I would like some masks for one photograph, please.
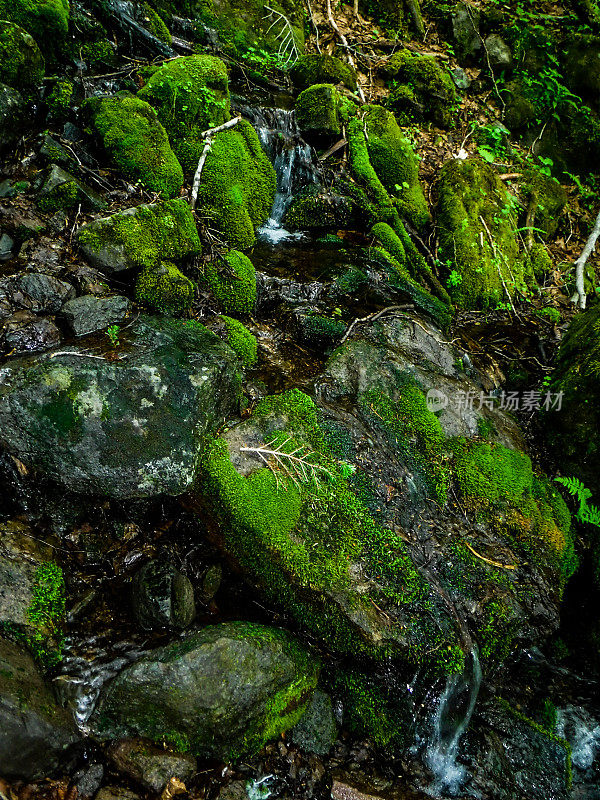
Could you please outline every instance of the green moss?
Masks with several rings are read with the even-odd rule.
[[[60,210],[69,210],[75,208],[81,201],[82,197],[76,181],[68,181],[54,187],[38,199],[37,204],[38,208],[42,211],[51,213]]]
[[[469,507],[481,514],[506,536],[517,550],[540,566],[558,572],[561,592],[577,565],[573,541],[570,531],[571,519],[568,510],[559,492],[547,478],[535,476],[529,456],[498,444],[479,443],[459,438],[450,441],[449,445],[454,454],[453,474],[460,492]]]
[[[68,30],[69,8],[68,0],[0,0],[0,19],[16,23],[33,36],[45,56],[52,59],[65,38]]]
[[[471,158],[464,160],[456,159],[446,163],[442,169],[438,187],[439,196],[437,212],[441,259],[451,264],[462,278],[453,288],[452,295],[457,304],[468,309],[493,307],[502,301],[508,302],[507,291],[511,298],[528,293],[528,283],[534,282],[527,259],[520,259],[516,235],[515,203],[498,177],[489,165]]]
[[[561,216],[566,206],[568,199],[566,191],[556,179],[543,173],[538,169],[530,169],[524,175],[525,183],[522,188],[531,207],[535,209],[533,224],[536,230],[536,234],[540,234],[545,238],[553,236],[557,231]]]
[[[536,310],[536,316],[541,318],[556,325],[560,323],[561,319],[561,315],[559,309],[555,307],[544,307]]]
[[[154,267],[163,260],[178,262],[186,257],[201,253],[201,246],[192,212],[184,199],[177,199],[155,204],[137,207],[134,214],[124,212],[115,214],[103,221],[101,225],[93,225],[82,229],[79,235],[79,243],[92,251],[100,251],[105,247],[115,245],[122,248],[131,265],[140,268]]]
[[[381,222],[373,226],[370,233],[377,238],[386,252],[400,265],[404,265],[406,261],[406,253],[403,244],[399,237],[391,227],[386,223]]]
[[[196,168],[204,145],[200,132],[224,123],[230,116],[230,102],[227,71],[223,62],[214,56],[204,55],[195,55],[167,61],[150,78],[137,95],[156,109],[160,121],[168,133],[169,139],[186,175],[192,175]]]
[[[255,269],[249,258],[240,252],[233,250],[220,262],[214,260],[205,264],[205,278],[214,297],[229,314],[247,314],[253,310],[256,300],[256,276]]]
[[[147,3],[142,3],[141,6],[143,14],[143,21],[146,28],[151,34],[160,40],[170,45],[172,42],[172,37],[166,25],[154,9]]]
[[[328,228],[336,230],[349,228],[351,223],[353,208],[353,204],[350,199],[338,196],[334,198],[326,195],[318,194],[319,195],[299,196],[294,199],[285,215],[284,222],[286,229],[294,231],[320,230]]]
[[[257,342],[256,338],[242,323],[237,320],[227,316],[222,315],[218,318],[225,324],[228,343],[241,360],[246,367],[250,367],[256,363],[257,359]]]
[[[45,62],[38,46],[33,37],[22,28],[10,22],[0,21],[0,81],[21,91],[29,92],[41,83],[45,72]]]
[[[92,69],[97,68],[103,65],[110,66],[115,63],[115,49],[112,43],[107,39],[100,39],[102,40],[91,42],[86,42],[81,45],[81,57]]]
[[[336,57],[325,54],[302,55],[291,68],[289,74],[295,87],[303,90],[315,84],[343,84],[351,91],[355,91],[357,86],[356,71],[350,66]]]
[[[28,643],[36,658],[48,669],[60,660],[63,637],[61,627],[64,621],[65,611],[65,589],[62,569],[54,563],[41,564],[36,573],[32,601],[27,613],[27,618],[34,631],[28,638]]]
[[[50,117],[55,120],[63,120],[66,116],[71,102],[74,89],[74,85],[71,81],[63,80],[55,83],[45,101],[49,111]]]
[[[159,121],[153,108],[147,103],[128,93],[121,94],[99,101],[92,100],[90,106],[94,114],[93,123],[96,130],[101,137],[105,148],[127,179],[135,182],[139,180],[149,190],[158,192],[169,198],[178,196],[183,184],[183,171],[172,150],[165,130]]]
[[[392,89],[389,99],[390,107],[396,112],[402,113],[415,122],[420,122],[424,118],[430,119],[436,124],[442,127],[449,127],[453,119],[453,111],[457,99],[455,86],[449,73],[431,56],[414,54],[406,49],[395,54],[386,66],[385,73],[400,83]]]
[[[152,310],[169,315],[180,315],[189,310],[193,302],[195,294],[194,284],[173,264],[167,262],[163,262],[157,266],[148,267],[141,272],[136,283],[136,299],[149,306]]]
[[[330,347],[343,336],[347,326],[344,322],[338,319],[334,319],[317,314],[308,314],[300,320],[300,334],[303,341],[310,346],[320,349]]]
[[[262,149],[256,132],[247,121],[241,120],[234,128],[220,132],[215,138],[204,165],[198,196],[198,212],[207,217],[211,226],[219,230],[230,246],[243,250],[252,247],[256,240],[254,229],[268,218],[274,199],[276,187],[276,176],[272,166]]]
[[[431,498],[441,505],[446,502],[448,487],[448,469],[444,462],[445,438],[440,422],[428,408],[424,394],[414,380],[407,376],[401,380],[398,396],[393,399],[375,388],[359,396],[359,403],[363,411],[367,412],[374,425],[382,428],[393,443],[423,476]]]
[[[301,132],[306,135],[331,136],[339,135],[341,131],[340,107],[341,97],[335,88],[330,84],[314,84],[303,91],[297,98],[295,107],[298,126]]]

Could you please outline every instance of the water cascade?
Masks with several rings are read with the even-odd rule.
[[[477,652],[474,648],[467,657],[463,673],[449,676],[444,690],[438,702],[433,716],[431,738],[425,752],[424,761],[434,775],[434,783],[427,789],[434,797],[443,794],[456,795],[465,777],[465,769],[457,761],[460,741],[470,722],[481,685],[482,673]]]

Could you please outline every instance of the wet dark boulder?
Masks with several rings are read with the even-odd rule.
[[[19,311],[4,321],[0,341],[4,350],[13,355],[42,352],[50,349],[59,344],[62,339],[61,332],[51,319],[37,316],[29,311]]]
[[[67,748],[78,740],[78,734],[70,714],[59,706],[31,658],[16,645],[0,638],[0,717],[2,721],[0,728],[0,774],[5,778],[32,780],[47,776],[57,767]]]
[[[146,789],[157,794],[161,793],[172,778],[186,783],[197,772],[197,765],[196,758],[189,754],[176,753],[157,746],[149,741],[141,739],[127,739],[116,743],[108,749],[108,756],[111,762],[120,773],[132,779]]]
[[[98,297],[90,295],[86,295],[69,300],[62,308],[62,315],[75,336],[80,336],[105,329],[111,325],[117,325],[124,321],[129,310],[130,304],[129,300],[124,296]]]
[[[140,735],[159,743],[165,742],[182,752],[189,751],[200,756],[214,756],[227,759],[258,750],[267,741],[294,726],[302,715],[313,694],[319,672],[319,663],[293,636],[282,630],[244,622],[234,622],[207,627],[152,652],[122,671],[103,691],[91,723],[97,735],[103,739]]]
[[[143,497],[184,492],[194,481],[201,441],[236,410],[240,388],[239,362],[230,348],[200,324],[143,318],[122,332],[116,351],[105,339],[105,353],[91,353],[84,340],[63,352],[9,361],[0,371],[0,443],[10,453],[69,490],[115,497]]]
[[[20,93],[15,89],[0,83],[0,151],[5,149],[15,143],[18,138],[23,127],[23,111],[25,103]]]
[[[190,580],[171,564],[160,560],[153,560],[144,565],[134,576],[132,590],[133,611],[137,621],[144,629],[163,628],[183,629],[189,626],[195,617],[194,591]]]

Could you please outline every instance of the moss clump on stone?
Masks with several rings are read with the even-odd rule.
[[[314,84],[303,91],[297,98],[295,107],[297,122],[300,130],[304,135],[326,137],[340,135],[341,129],[340,108],[341,98],[338,92],[330,83]]]
[[[149,32],[158,39],[170,45],[172,42],[172,37],[165,23],[154,9],[147,3],[142,3],[141,8],[143,16],[143,21],[144,25]]]
[[[502,182],[489,165],[471,158],[466,160],[456,159],[445,164],[441,171],[438,189],[439,197],[437,211],[441,258],[457,271],[462,280],[453,287],[452,295],[457,304],[468,309],[495,307],[501,302],[528,292],[528,286],[534,283],[531,267],[526,258],[520,258],[516,235],[515,203]]]
[[[251,367],[257,362],[257,341],[255,336],[239,321],[233,318],[223,315],[218,318],[224,323],[226,330],[228,343],[246,367]]]
[[[305,343],[314,348],[326,348],[330,347],[343,336],[347,326],[342,320],[329,318],[315,313],[311,313],[303,317],[300,322],[300,336]]]
[[[79,243],[89,254],[101,253],[107,248],[115,247],[123,252],[126,260],[132,267],[143,268],[155,266],[164,260],[178,262],[187,257],[201,253],[201,245],[193,215],[185,199],[175,199],[164,202],[140,206],[130,211],[117,213],[82,229],[79,234]]]
[[[22,92],[29,92],[41,83],[45,72],[45,61],[36,42],[30,34],[16,24],[9,22],[0,21],[0,81]]]
[[[355,91],[357,86],[356,71],[340,59],[326,54],[312,54],[301,56],[291,68],[289,73],[293,83],[296,88],[303,90],[315,84],[331,84],[335,85],[342,84],[351,91]]]
[[[74,90],[74,84],[70,81],[62,80],[55,83],[45,100],[51,119],[60,121],[66,118],[71,102]]]
[[[399,83],[390,93],[389,103],[394,112],[403,114],[411,121],[418,122],[428,118],[441,127],[449,127],[452,122],[452,111],[456,101],[456,88],[449,73],[437,62],[433,56],[419,55],[403,50],[393,56],[386,66],[385,73]]]
[[[204,275],[212,294],[228,314],[248,314],[253,310],[256,302],[256,274],[254,266],[248,257],[239,251],[231,250],[222,262],[212,261],[206,265]]]
[[[65,613],[65,587],[62,569],[56,563],[46,563],[39,567],[36,574],[32,601],[27,613],[28,620],[35,631],[27,637],[27,642],[38,661],[46,668],[50,668],[60,661],[63,636],[61,627],[64,621]]]
[[[180,315],[189,310],[193,302],[195,294],[194,284],[173,264],[163,261],[160,265],[144,269],[138,277],[136,284],[136,299],[148,305],[152,310],[169,315]]]
[[[353,202],[347,197],[320,194],[318,195],[300,196],[295,198],[286,213],[284,220],[285,227],[289,230],[303,230],[344,229],[349,227],[352,219],[354,208]]]
[[[94,114],[93,125],[102,139],[105,148],[125,176],[132,181],[139,181],[147,188],[169,198],[178,196],[183,184],[183,171],[171,147],[165,130],[152,106],[135,96],[125,93],[98,101],[91,100],[90,107]]]
[[[60,45],[67,35],[69,14],[69,5],[68,0],[0,0],[0,19],[16,23],[28,33],[32,35],[45,56],[52,58]]]
[[[204,143],[199,134],[205,130],[222,124],[230,118],[230,100],[226,67],[220,59],[207,55],[194,55],[165,62],[149,79],[137,95],[156,109],[160,121],[166,130],[173,148],[186,174],[191,175],[195,171]]]
[[[82,197],[77,182],[73,180],[62,183],[54,187],[37,200],[37,207],[42,211],[51,213],[57,211],[67,211],[76,207],[81,201]]]
[[[262,149],[257,135],[250,123],[242,119],[234,128],[220,132],[215,138],[204,165],[198,196],[198,210],[209,218],[211,226],[218,229],[230,246],[242,250],[252,247],[256,241],[255,228],[267,220],[272,207],[276,188],[276,176],[272,165]]]

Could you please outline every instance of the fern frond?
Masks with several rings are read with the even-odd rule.
[[[579,508],[576,516],[579,521],[600,527],[600,509],[593,505],[588,505],[588,501],[592,496],[592,492],[584,485],[582,481],[575,477],[556,477],[555,480],[566,488],[572,496],[576,497],[579,503]]]
[[[278,471],[282,471],[298,486],[302,483],[312,483],[317,484],[320,478],[326,476],[332,480],[334,476],[329,469],[316,462],[318,454],[306,445],[298,445],[290,436],[278,445],[276,436],[262,446],[254,447],[240,447],[240,452],[246,452],[256,454],[275,475],[278,480]]]

